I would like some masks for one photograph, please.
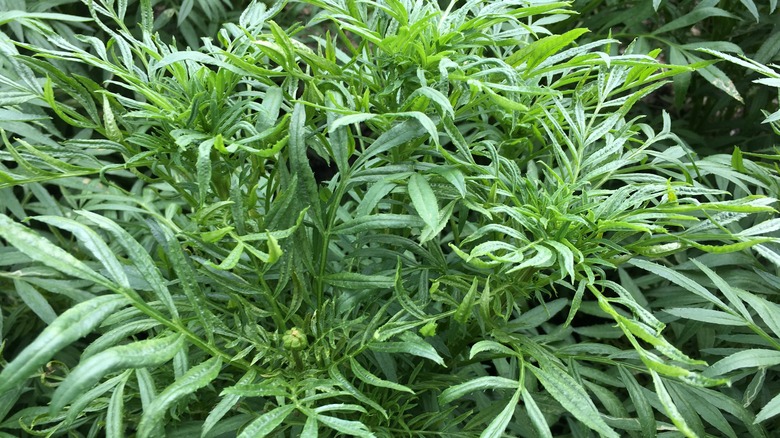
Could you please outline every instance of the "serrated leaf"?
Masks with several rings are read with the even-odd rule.
[[[178,310],[169,291],[160,271],[146,249],[125,230],[115,222],[107,218],[86,210],[78,210],[76,213],[87,218],[94,223],[114,236],[117,242],[124,247],[127,252],[128,256],[145,280],[151,287],[157,297],[174,317],[178,318]]]
[[[525,388],[519,388],[515,392],[513,396],[509,401],[506,407],[496,416],[482,433],[479,438],[501,438],[503,435],[506,428],[513,417],[522,391]]]
[[[96,354],[79,363],[54,392],[49,409],[52,414],[58,412],[82,392],[90,388],[107,373],[128,368],[142,368],[160,365],[171,360],[184,344],[183,336],[176,335],[140,341],[130,344],[113,347]]]
[[[498,376],[482,376],[448,388],[441,393],[438,398],[438,402],[442,405],[450,403],[474,391],[479,391],[501,389],[517,389],[519,385],[518,381]]]
[[[526,407],[526,411],[534,427],[541,438],[552,438],[552,435],[546,420],[544,416],[535,401],[525,387],[520,387],[523,401]]]
[[[414,391],[406,386],[393,382],[382,379],[372,373],[360,365],[354,358],[350,358],[350,362],[351,368],[355,375],[357,377],[365,383],[374,386],[381,387],[414,394]]]
[[[433,347],[433,346],[415,334],[406,332],[402,334],[403,342],[386,342],[372,343],[369,348],[374,351],[397,354],[408,354],[428,359],[442,366],[445,366],[443,359]]]
[[[778,394],[767,403],[756,416],[755,423],[760,423],[780,414],[780,394]]]
[[[160,424],[167,412],[169,407],[184,397],[207,385],[218,376],[222,365],[221,359],[216,356],[190,369],[160,393],[151,404],[148,409],[144,410],[141,420],[138,426],[137,435],[139,438],[150,437],[155,430]]]
[[[14,279],[13,284],[17,293],[24,303],[42,320],[48,324],[50,324],[58,317],[54,310],[43,295],[34,287],[27,282],[16,279]]]
[[[17,223],[4,214],[0,213],[0,235],[11,245],[15,247],[22,253],[34,260],[38,261],[67,275],[91,281],[109,288],[112,286],[111,282],[65,251],[21,225]]]
[[[124,268],[112,251],[102,238],[93,230],[86,226],[74,220],[56,216],[38,216],[33,219],[71,232],[92,254],[104,267],[113,280],[123,287],[130,288],[130,284],[126,274]]]
[[[125,436],[123,419],[124,409],[124,388],[127,378],[124,378],[113,390],[107,409],[105,424],[105,428],[106,438],[122,438]]]
[[[721,376],[732,371],[737,369],[757,367],[770,367],[780,364],[780,351],[764,349],[746,349],[730,355],[716,362],[704,371],[702,375],[709,376]]]
[[[697,434],[690,428],[674,403],[671,397],[666,389],[660,376],[655,371],[651,370],[650,371],[655,387],[656,393],[658,396],[664,409],[669,417],[677,428],[679,432],[689,438],[696,438]]]
[[[719,325],[736,326],[747,326],[748,322],[742,318],[725,312],[715,310],[698,308],[674,308],[670,309],[664,309],[664,312],[683,318]]]
[[[568,374],[554,365],[544,366],[540,368],[530,365],[526,365],[536,376],[550,395],[562,405],[565,409],[586,426],[600,434],[607,437],[618,438],[619,436],[602,418],[588,394],[576,380]]]
[[[40,335],[10,362],[0,373],[0,394],[20,383],[53,358],[55,354],[68,345],[92,332],[105,318],[130,303],[126,298],[116,295],[107,295],[94,298],[88,301],[78,304],[64,312],[42,331]]]
[[[277,427],[295,410],[295,406],[291,404],[287,404],[276,408],[260,416],[254,420],[245,428],[242,431],[237,438],[261,438],[266,436],[272,432]]]
[[[408,189],[411,200],[414,207],[421,219],[431,228],[436,228],[439,222],[439,211],[437,199],[427,180],[422,176],[414,172],[409,180]]]
[[[343,434],[367,438],[373,438],[376,436],[369,431],[367,427],[362,423],[357,421],[343,419],[335,417],[322,415],[318,415],[317,420],[321,423]]]

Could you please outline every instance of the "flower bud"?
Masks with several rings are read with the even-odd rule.
[[[293,327],[284,334],[282,338],[284,348],[291,351],[300,351],[308,347],[308,341],[306,336],[304,332],[296,327]]]

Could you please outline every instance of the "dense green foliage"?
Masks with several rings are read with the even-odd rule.
[[[780,410],[780,265],[777,152],[779,70],[771,65],[780,52],[777,2],[729,1],[543,1],[318,0],[243,4],[208,1],[0,1],[0,436],[321,436],[770,436]]]

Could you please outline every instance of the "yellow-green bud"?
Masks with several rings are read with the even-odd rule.
[[[284,348],[291,351],[300,351],[308,347],[308,341],[306,336],[304,332],[296,327],[293,327],[284,334],[282,338]]]
[[[438,325],[436,322],[432,321],[426,324],[419,329],[420,334],[427,337],[431,336],[435,336]]]

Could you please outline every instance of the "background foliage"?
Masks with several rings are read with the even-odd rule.
[[[773,148],[778,129],[777,2],[727,1],[473,1],[441,4],[425,0],[267,2],[33,1],[0,1],[0,366],[0,435],[139,436],[592,436],[770,436],[779,412],[780,322],[777,231],[778,156]]]

